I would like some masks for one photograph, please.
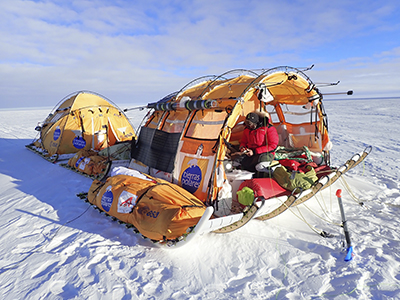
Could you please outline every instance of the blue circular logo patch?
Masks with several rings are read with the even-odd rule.
[[[78,168],[80,163],[85,157],[81,156],[83,157],[81,157],[77,160],[75,164],[75,168]]]
[[[86,146],[86,142],[83,137],[80,137],[78,136],[74,138],[72,142],[73,146],[78,149],[82,149]]]
[[[110,191],[106,191],[103,195],[101,199],[101,204],[103,208],[105,211],[109,212],[110,209],[113,201],[113,193]]]
[[[60,138],[61,132],[60,128],[57,127],[54,132],[53,135],[53,137],[54,141],[58,140],[59,136]]]
[[[193,165],[188,168],[182,173],[181,181],[182,187],[191,193],[192,193],[196,192],[199,187],[201,183],[202,177],[201,169],[197,165]]]

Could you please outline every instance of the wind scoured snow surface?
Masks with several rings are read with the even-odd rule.
[[[91,184],[91,180],[43,159],[25,148],[37,134],[33,128],[49,114],[48,109],[0,110],[0,299],[222,299],[400,299],[400,144],[398,100],[351,100],[347,101],[326,101],[325,106],[329,119],[329,130],[334,147],[332,151],[332,164],[338,166],[370,144],[374,149],[366,160],[319,196],[268,221],[252,221],[244,227],[229,234],[207,234],[178,249],[160,248],[98,212],[75,195],[80,192],[87,192]],[[355,256],[351,262],[345,262],[345,245],[339,209],[335,193],[338,188],[343,189],[342,196]],[[334,235],[331,239],[320,236],[313,231],[323,230]],[[140,119],[132,119],[133,124],[139,124]]]

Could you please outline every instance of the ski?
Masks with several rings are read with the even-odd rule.
[[[264,221],[277,216],[293,206],[296,206],[308,200],[322,190],[334,183],[342,175],[362,162],[372,150],[372,147],[368,146],[360,153],[356,154],[340,167],[330,174],[321,178],[312,188],[297,194],[294,192],[288,196],[282,196],[274,199],[281,202],[279,206],[271,211],[268,211],[267,205],[262,205],[257,209],[253,208],[249,215],[243,221],[241,220],[246,217],[244,213],[235,214],[219,218],[211,219],[209,221],[209,232],[223,233],[227,233],[243,226],[253,219]],[[266,199],[265,202],[271,201],[271,199]]]
[[[57,154],[51,155],[50,155],[45,152],[38,150],[41,149],[37,147],[32,144],[28,144],[30,145],[25,145],[26,148],[36,154],[37,154],[46,160],[52,163],[54,163],[58,160],[59,156]]]
[[[236,230],[242,227],[248,223],[249,221],[253,219],[259,209],[264,205],[265,201],[264,197],[261,201],[254,201],[254,202],[248,209],[248,210],[243,213],[243,217],[239,220],[233,223],[228,226],[223,227],[213,231],[215,233],[228,233]],[[260,202],[260,204],[257,203]]]
[[[141,234],[137,228],[132,224],[121,221],[105,212],[89,201],[87,192],[82,192],[75,195],[80,199],[86,202],[101,214],[111,218],[112,221],[116,221],[127,228],[132,230],[136,234],[140,234],[144,240],[150,240],[154,244],[161,247],[176,248],[180,247],[188,243],[196,237],[205,233],[208,232],[207,227],[209,219],[211,218],[214,211],[214,207],[207,207],[204,213],[198,223],[194,226],[188,228],[187,232],[183,235],[176,239],[170,240],[152,240]]]
[[[189,228],[188,233],[174,240],[160,241],[155,245],[171,248],[176,248],[181,247],[190,242],[195,238],[202,235],[207,232],[207,228],[208,222],[212,216],[214,210],[212,206],[208,207],[207,207],[203,215],[197,224],[191,228]]]
[[[104,181],[109,173],[111,168],[112,162],[113,161],[107,161],[106,166],[106,167],[103,172],[97,175],[90,175],[80,171],[77,169],[73,167],[72,167],[66,163],[62,163],[58,165],[60,166],[67,169],[72,171],[78,174],[91,179],[94,180]]]
[[[356,154],[334,172],[328,175],[323,177],[310,189],[304,192],[304,195],[298,198],[298,199],[292,195],[288,196],[287,200],[279,207],[273,211],[267,214],[258,217],[255,219],[262,220],[267,220],[272,218],[280,214],[291,206],[296,206],[308,200],[322,190],[331,185],[345,173],[356,166],[364,160],[371,151],[372,147],[368,146],[362,153]]]

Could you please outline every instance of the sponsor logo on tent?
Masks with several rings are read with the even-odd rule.
[[[79,165],[79,170],[80,168],[83,172],[85,169],[86,165],[88,165],[90,163],[91,159],[89,158],[84,158],[83,160]]]
[[[57,126],[53,134],[53,140],[55,141],[59,139],[57,138],[59,138],[61,134],[61,130],[60,130],[59,126]]]
[[[80,163],[84,158],[83,156],[81,157],[77,160],[75,164],[75,168],[78,168]]]
[[[127,127],[121,127],[123,128],[118,128],[119,131],[123,134],[125,134]]]
[[[202,180],[202,173],[200,168],[197,164],[197,159],[191,159],[188,163],[189,167],[184,170],[181,177],[181,181],[182,187],[191,193],[193,193],[197,191],[201,184]]]
[[[73,146],[78,149],[82,149],[86,146],[86,142],[83,137],[78,136],[74,138],[72,142]]]
[[[107,187],[107,190],[103,195],[101,199],[101,204],[104,210],[108,212],[109,212],[110,209],[113,201],[113,194],[111,190],[111,186]]]
[[[118,200],[118,206],[117,211],[120,213],[131,213],[133,208],[136,203],[137,197],[137,195],[131,193],[126,191],[123,191],[120,196]]]
[[[143,206],[138,209],[138,213],[145,216],[156,219],[159,215],[160,213],[159,211],[151,210],[150,209],[148,206]]]

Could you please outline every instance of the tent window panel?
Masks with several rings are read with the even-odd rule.
[[[158,112],[156,113],[154,113],[152,117],[148,120],[148,124],[147,127],[152,128],[157,128],[158,125],[162,116],[162,113]]]
[[[278,115],[276,111],[273,112],[268,114],[270,114],[270,116],[271,120],[270,120],[273,124],[280,123],[280,121]]]
[[[207,111],[197,111],[194,116],[185,135],[186,137],[190,137],[199,139],[212,140],[217,139],[220,133],[222,127],[224,123],[226,116],[226,111],[221,112],[211,111],[205,110]]]
[[[47,123],[54,123],[58,121],[60,119],[68,113],[65,112],[59,112],[57,113],[53,116],[52,116],[50,121]]]
[[[142,127],[140,133],[137,144],[133,147],[131,157],[150,167],[166,172],[171,173],[173,169],[177,149],[180,137],[180,133],[168,133],[155,129],[146,127]]]
[[[285,120],[286,123],[295,124],[309,123],[311,119],[315,122],[315,118],[316,114],[315,112],[315,108],[306,108],[305,106],[291,105],[281,105],[281,107]],[[319,117],[317,113],[317,121],[319,121]]]
[[[168,116],[163,125],[162,130],[163,131],[171,133],[178,133],[182,132],[186,120],[189,112],[187,111],[179,111],[175,112],[170,112]]]
[[[266,109],[269,114],[271,119],[270,121],[275,124],[280,123],[279,117],[276,110],[275,106],[271,105],[266,105]]]

